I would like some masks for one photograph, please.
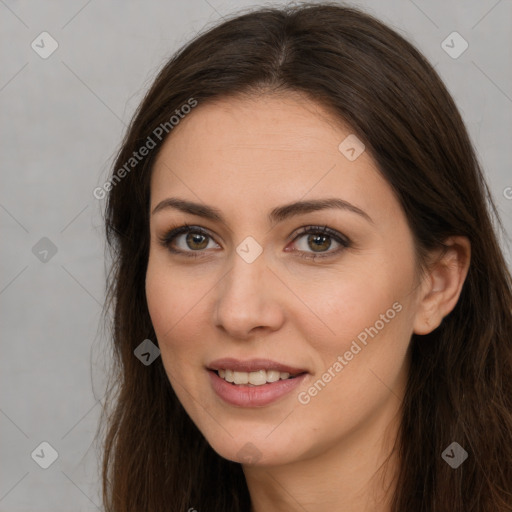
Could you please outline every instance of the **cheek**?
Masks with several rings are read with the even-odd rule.
[[[154,328],[157,334],[162,333],[171,328],[174,315],[175,307],[175,301],[176,294],[172,292],[173,288],[171,285],[168,272],[166,272],[164,267],[150,257],[149,259],[145,285],[148,308]]]
[[[170,267],[169,263],[165,260],[165,256],[161,258],[157,256],[149,259],[146,277],[146,298],[151,319],[160,347],[162,360],[166,369],[174,374],[183,373],[184,369],[197,359],[207,341],[204,331],[204,321],[205,315],[204,308],[207,292],[211,287],[185,272],[180,272]]]
[[[354,282],[346,283],[324,300],[315,302],[323,305],[318,314],[335,333],[330,332],[327,328],[317,330],[318,322],[304,325],[304,333],[308,341],[309,353],[313,354],[316,371],[298,392],[297,399],[299,410],[303,412],[303,425],[306,432],[313,432],[318,428],[319,418],[324,418],[324,428],[334,437],[338,436],[340,431],[349,431],[356,428],[383,408],[395,394],[399,396],[407,370],[406,356],[410,338],[410,323],[404,297],[399,295],[393,287],[379,287],[375,281],[364,288]]]
[[[412,290],[415,272],[412,244],[403,243],[401,248],[386,248],[357,258],[347,259],[346,265],[324,275],[321,279],[296,281],[294,288],[297,294],[314,314],[297,315],[295,319],[301,319],[303,334],[316,357],[316,368],[328,369],[336,362],[338,357],[347,353],[348,364],[344,374],[352,373],[351,382],[372,377],[369,368],[379,369],[392,380],[395,372],[400,371],[412,332],[412,312],[414,308]]]
[[[157,249],[154,254],[150,255],[146,276],[146,297],[149,310],[155,331],[163,335],[173,332],[178,322],[189,314],[204,294],[204,289],[198,285],[198,280],[184,272],[172,267],[165,255]]]
[[[305,314],[297,317],[302,319],[308,330],[318,333],[318,338],[338,340],[341,349],[345,341],[355,336],[366,327],[374,324],[402,295],[402,284],[391,279],[388,271],[379,272],[368,272],[367,267],[338,270],[320,278],[294,283],[294,291],[306,306]]]

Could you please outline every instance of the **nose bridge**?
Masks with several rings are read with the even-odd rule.
[[[267,264],[263,254],[261,253],[254,257],[254,249],[248,241],[248,245],[240,244],[233,255],[231,269],[219,285],[217,293],[215,324],[223,328],[235,337],[243,338],[247,336],[254,327],[277,329],[282,321],[283,315],[276,297],[276,285],[270,283],[274,276],[267,268]],[[247,249],[246,253],[241,249]]]

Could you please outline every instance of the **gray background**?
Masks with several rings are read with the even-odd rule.
[[[0,418],[0,512],[36,511],[101,511],[97,448],[92,443],[101,409],[109,351],[99,321],[104,296],[105,260],[101,211],[105,201],[93,198],[92,189],[103,184],[128,121],[155,74],[172,52],[203,28],[237,9],[262,3],[212,0],[129,2],[117,0],[31,1],[0,0],[0,74],[1,156],[0,220],[2,243],[0,301],[2,342]],[[416,1],[352,1],[389,24],[416,45],[436,67],[457,102],[477,150],[509,235],[512,231],[511,121],[512,117],[512,0]],[[467,50],[456,59],[449,56],[440,44],[455,30],[470,44]],[[30,455],[45,440],[58,452],[58,459],[47,469],[42,469]],[[58,42],[58,49],[45,60],[30,45],[45,30]],[[45,248],[35,244],[46,236],[57,248],[56,255],[37,253]],[[504,247],[510,263],[510,250]]]

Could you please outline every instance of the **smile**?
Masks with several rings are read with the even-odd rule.
[[[217,373],[219,377],[230,383],[237,385],[260,386],[269,383],[295,378],[296,375],[291,376],[289,372],[282,372],[275,370],[268,370],[262,369],[257,371],[249,372],[234,371],[229,369],[219,369]]]

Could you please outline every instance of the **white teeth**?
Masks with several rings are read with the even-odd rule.
[[[266,378],[267,382],[275,382],[279,380],[280,378],[280,372],[275,370],[267,370],[266,373]]]
[[[249,382],[249,374],[246,372],[242,372],[234,371],[234,380],[233,382],[238,385],[241,384],[248,384]]]
[[[266,377],[266,371],[264,370],[260,370],[256,372],[252,372],[248,374],[248,381],[250,384],[257,385],[262,385],[266,383],[267,382]]]
[[[260,370],[252,372],[240,372],[227,369],[219,369],[218,372],[219,376],[228,382],[238,385],[260,386],[269,383],[275,382],[279,380],[285,380],[290,377],[290,373],[286,372],[281,372],[274,370]]]

